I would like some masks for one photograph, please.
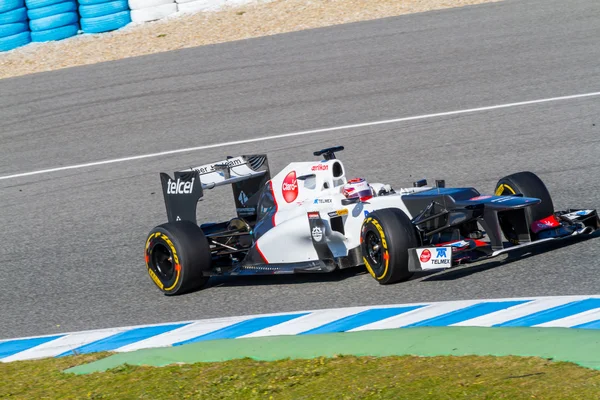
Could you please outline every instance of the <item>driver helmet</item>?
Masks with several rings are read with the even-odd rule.
[[[348,181],[343,187],[342,192],[347,199],[358,199],[361,201],[365,201],[370,199],[373,197],[373,193],[371,187],[365,179],[361,178],[355,178]]]

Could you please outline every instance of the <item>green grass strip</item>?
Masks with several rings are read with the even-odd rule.
[[[108,370],[124,364],[133,365],[163,366],[176,363],[214,362],[246,358],[267,361],[286,359],[307,359],[340,355],[369,356],[396,356],[401,355],[434,356],[448,355],[459,356],[471,355],[518,356],[532,356],[555,360],[572,362],[588,368],[600,369],[600,331],[580,329],[558,328],[516,328],[448,327],[421,327],[416,328],[310,335],[266,337],[209,341],[167,348],[147,349],[126,353],[121,353],[65,371],[77,374],[85,374]]]
[[[515,400],[536,399],[553,400],[576,399],[586,400],[600,398],[600,371],[583,368],[571,363],[554,362],[538,358],[471,356],[416,357],[412,356],[372,357],[345,356],[341,357],[269,361],[245,359],[213,363],[180,364],[162,367],[122,366],[103,372],[81,375],[62,373],[64,369],[100,358],[107,354],[84,355],[0,364],[0,399],[30,400],[35,399],[146,399],[151,400],[174,399],[296,400],[301,399],[458,399],[481,400],[498,399]]]

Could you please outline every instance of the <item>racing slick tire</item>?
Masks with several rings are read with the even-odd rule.
[[[152,280],[165,295],[177,295],[198,289],[208,281],[208,277],[203,276],[203,272],[211,268],[211,253],[208,241],[202,230],[194,223],[187,221],[179,221],[172,223],[166,223],[154,228],[148,236],[145,247],[145,259],[148,272]]]
[[[381,284],[388,284],[407,280],[414,274],[409,269],[409,249],[418,247],[418,239],[413,225],[408,216],[401,210],[392,208],[378,210],[368,214],[361,227],[361,249],[365,266],[371,275]]]
[[[538,221],[548,217],[554,214],[554,208],[551,196],[542,180],[538,176],[531,172],[527,171],[523,171],[501,178],[498,182],[495,189],[495,195],[510,195],[521,194],[526,197],[531,197],[541,199],[540,203],[525,209],[525,213],[526,223],[533,238],[535,235],[531,230],[531,226],[534,221]],[[500,225],[503,233],[509,242],[515,244],[519,244],[516,234],[511,223],[500,218]]]
[[[531,197],[540,199],[541,203],[525,209],[528,225],[535,221],[541,220],[554,214],[554,208],[552,199],[550,194],[542,180],[532,172],[524,171],[503,177],[497,183],[495,191],[495,195],[508,195],[521,194],[526,197]]]

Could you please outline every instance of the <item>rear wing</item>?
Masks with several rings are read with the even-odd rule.
[[[244,155],[236,157],[229,157],[225,160],[199,166],[175,172],[173,179],[166,173],[160,174],[167,215],[169,222],[185,220],[197,223],[196,214],[196,207],[199,199],[203,197],[204,191],[220,186],[228,185],[232,186],[237,215],[252,224],[256,219],[258,198],[261,190],[270,178],[270,172],[266,155]]]

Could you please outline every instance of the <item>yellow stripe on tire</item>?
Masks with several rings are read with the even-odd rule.
[[[145,248],[147,269],[150,276],[154,283],[162,290],[168,292],[175,288],[179,281],[181,273],[181,268],[178,257],[177,252],[171,240],[164,234],[160,232],[156,232],[155,234],[151,234],[147,240]],[[173,284],[169,287],[165,288],[163,283],[152,269],[149,264],[149,252],[148,252],[151,241],[154,238],[160,238],[170,249],[172,254],[174,267],[176,274],[175,280]]]
[[[516,192],[512,187],[507,184],[500,184],[496,190],[495,195],[498,196],[502,195],[505,191],[507,191],[514,195]]]
[[[372,268],[368,262],[366,258],[367,257],[363,257],[363,261],[368,271],[374,278],[378,279],[375,274]]]
[[[173,258],[173,268],[175,269],[176,273],[176,277],[174,282],[172,286],[169,287],[164,289],[166,291],[170,291],[176,286],[179,281],[181,268],[179,262],[178,256],[174,246],[171,240],[165,235],[163,235],[166,239],[165,241],[171,250]]]

